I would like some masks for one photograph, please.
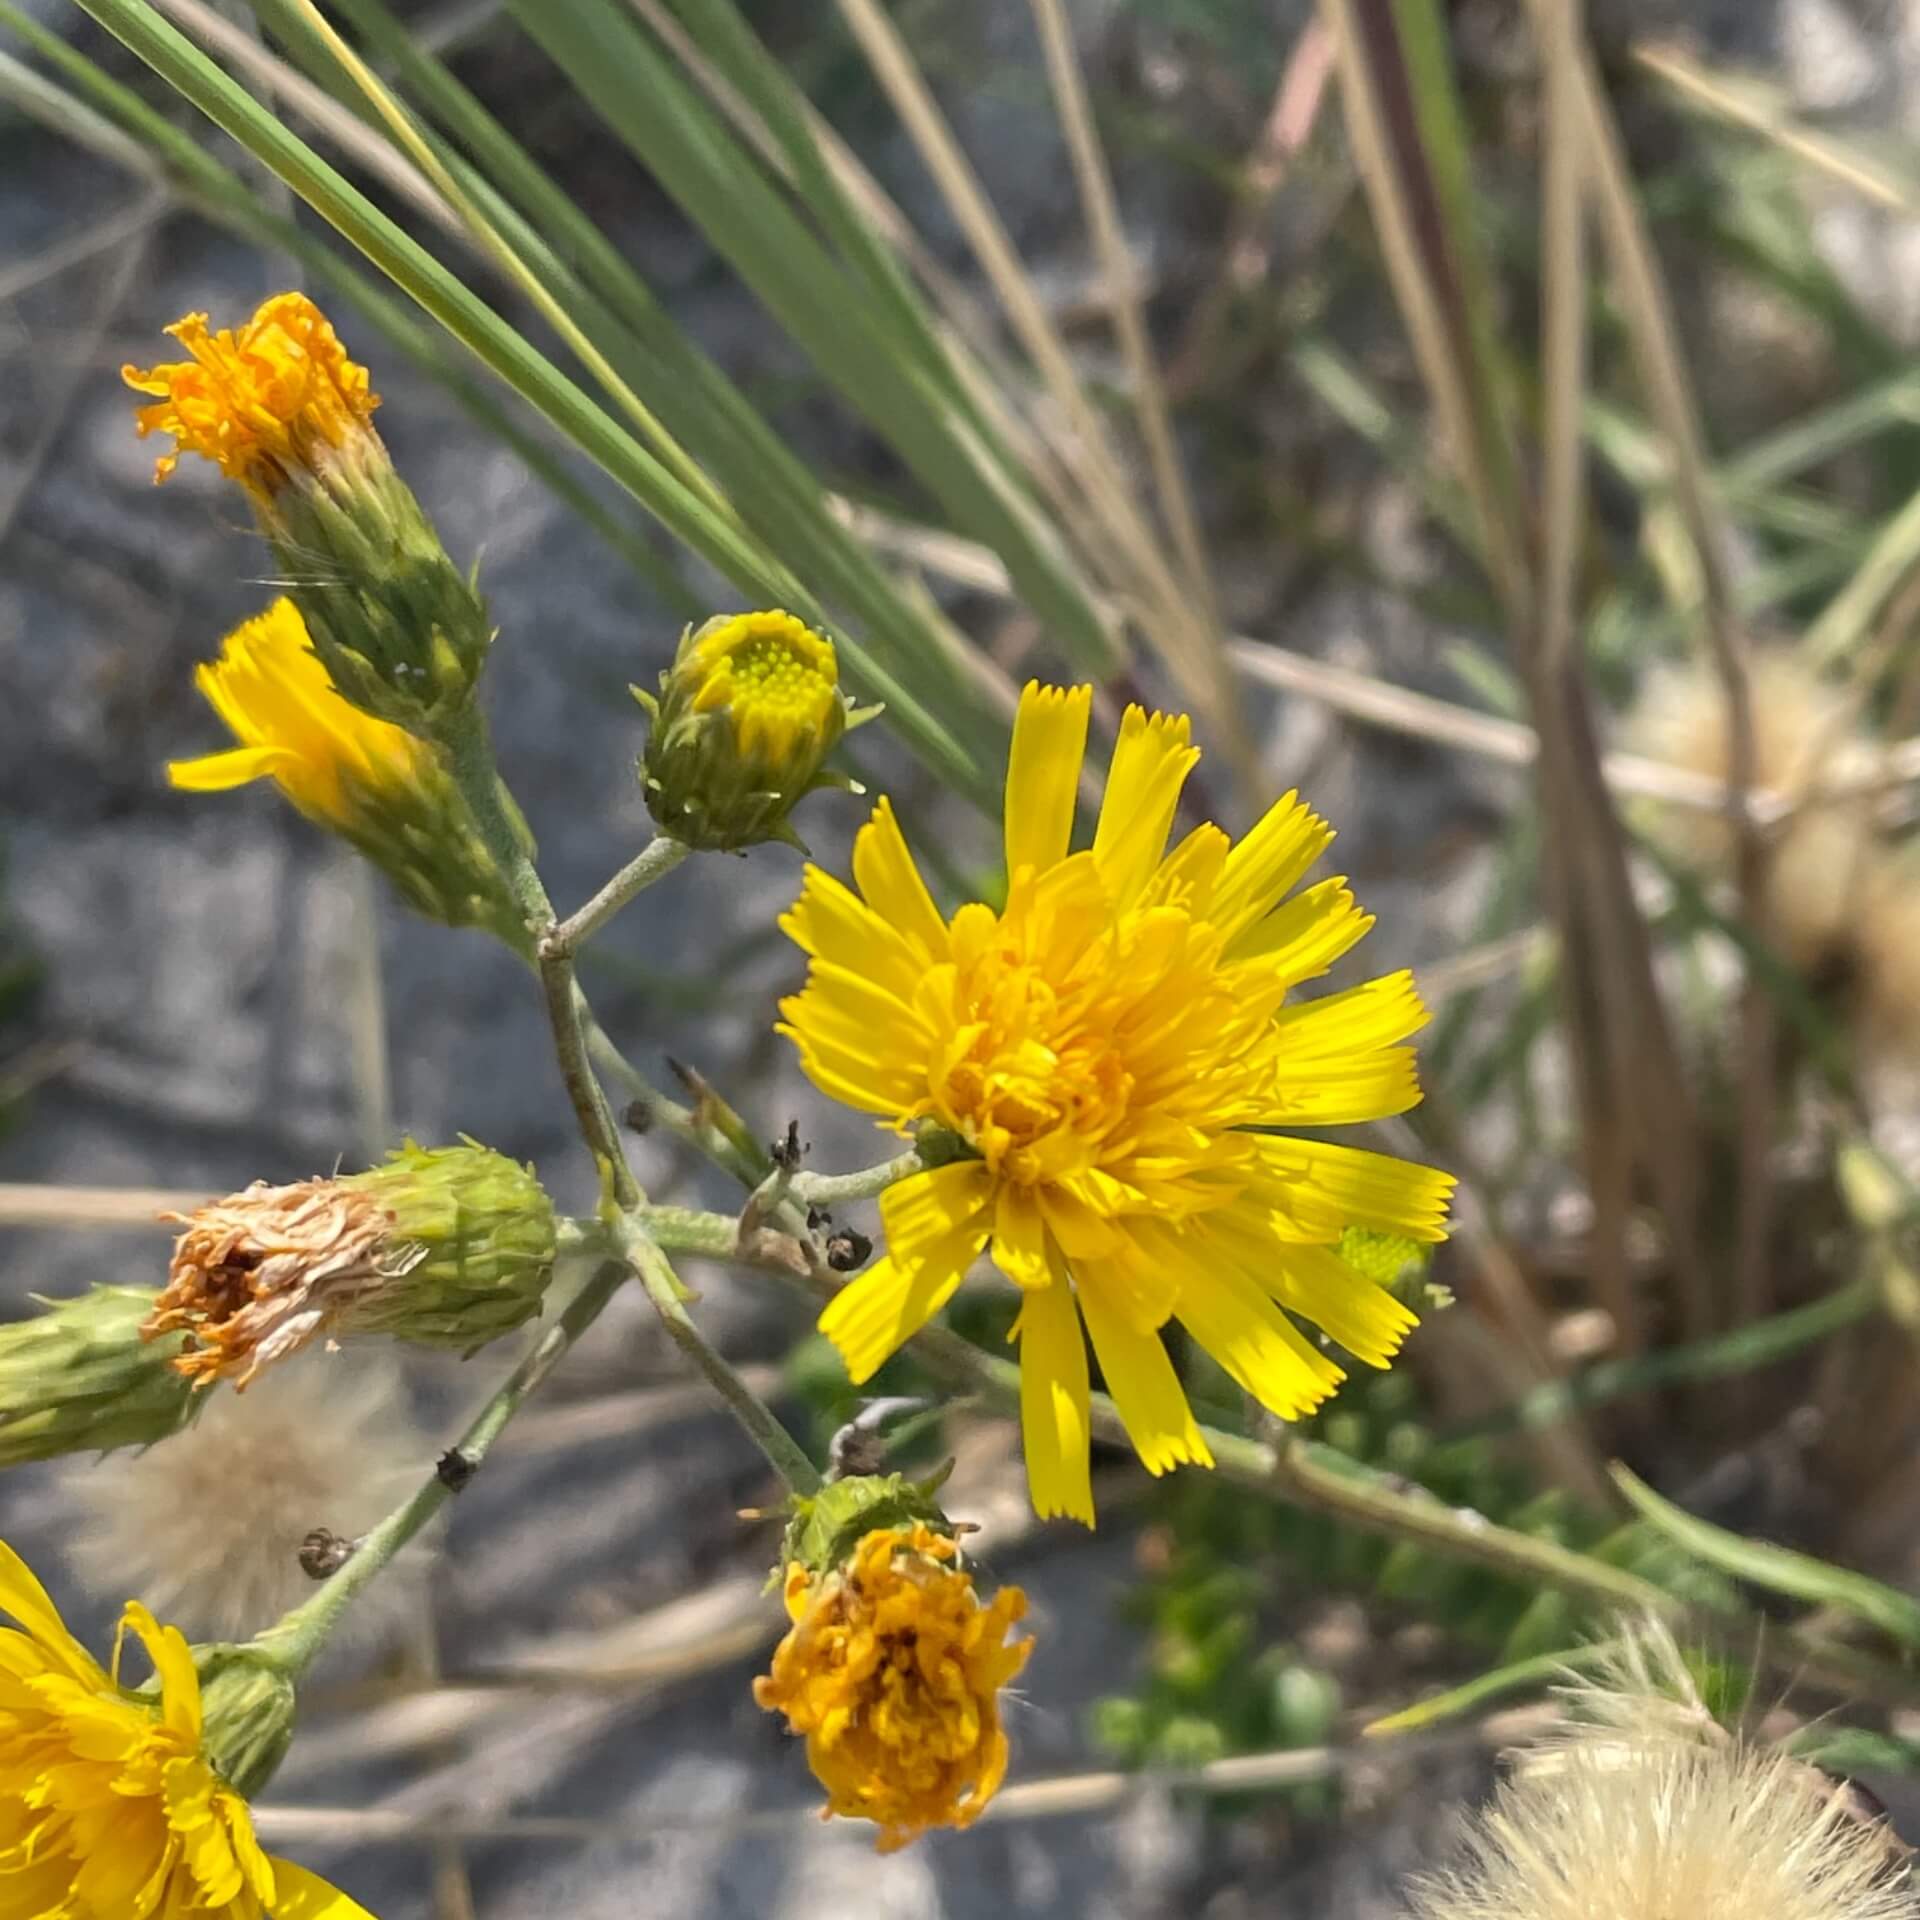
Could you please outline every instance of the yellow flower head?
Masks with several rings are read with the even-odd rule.
[[[816,786],[851,784],[822,766],[845,732],[878,711],[852,712],[839,686],[837,657],[831,641],[785,611],[768,610],[714,618],[684,634],[671,667],[660,675],[658,698],[633,688],[651,723],[641,770],[648,806],[661,830],[693,847],[734,850],[775,838],[795,841],[786,816]]]
[[[771,1674],[755,1681],[755,1698],[764,1709],[785,1713],[792,1731],[807,1738],[809,1764],[829,1796],[825,1816],[864,1818],[880,1826],[879,1851],[893,1851],[929,1828],[970,1826],[997,1791],[1006,1769],[1009,1746],[999,1718],[998,1694],[1025,1664],[1033,1641],[1007,1642],[1007,1634],[1027,1609],[1022,1591],[1004,1587],[982,1607],[952,1539],[919,1521],[909,1529],[877,1528],[861,1538],[845,1569],[816,1575],[797,1562],[788,1568],[785,1596],[793,1626],[774,1654]]]
[[[246,1800],[219,1776],[208,1756],[199,1675],[186,1640],[138,1603],[127,1604],[120,1634],[138,1637],[153,1665],[156,1684],[138,1696],[119,1683],[119,1650],[109,1673],[69,1634],[50,1598],[17,1554],[0,1542],[0,1608],[19,1628],[0,1628],[0,1913],[24,1920],[122,1920],[190,1914],[225,1920],[370,1920],[363,1908],[300,1866],[265,1855],[256,1842]]]
[[[1127,1431],[1150,1470],[1211,1461],[1159,1333],[1175,1317],[1246,1391],[1283,1418],[1311,1411],[1345,1376],[1290,1316],[1311,1320],[1360,1361],[1386,1366],[1416,1317],[1335,1251],[1347,1227],[1442,1240],[1451,1176],[1356,1148],[1273,1131],[1371,1121],[1408,1110],[1420,1097],[1409,1038],[1427,1016],[1406,972],[1296,1005],[1291,993],[1346,953],[1372,924],[1337,878],[1285,899],[1332,838],[1329,828],[1289,793],[1238,843],[1206,824],[1166,850],[1182,787],[1197,758],[1186,718],[1126,712],[1091,849],[1069,852],[1091,693],[1027,686],[1014,729],[1005,808],[1007,906],[964,905],[949,923],[936,909],[884,798],[854,845],[855,893],[814,867],[783,927],[812,959],[805,991],[782,1003],[783,1025],[816,1087],[903,1130],[928,1121],[962,1136],[975,1153],[896,1184],[881,1199],[888,1254],[836,1297],[820,1321],[859,1383],[944,1305],[983,1248],[1024,1294],[1018,1328],[1028,1477],[1037,1512],[1091,1519],[1086,1328]]]
[[[210,332],[205,314],[190,314],[168,329],[192,358],[147,369],[125,366],[121,375],[135,390],[158,397],[136,413],[139,434],[163,432],[174,437],[176,448],[157,461],[156,481],[172,473],[182,452],[199,453],[258,498],[271,498],[297,471],[313,469],[356,437],[371,434],[370,417],[378,403],[365,368],[349,359],[329,321],[304,294],[288,293],[271,298],[241,327]]]
[[[684,669],[696,683],[692,709],[700,714],[724,708],[730,719],[737,753],[785,764],[814,750],[839,713],[837,657],[830,641],[787,612],[764,611],[734,616],[710,625],[696,637]]]
[[[197,668],[196,685],[239,743],[233,748],[168,765],[170,783],[187,791],[215,793],[269,777],[303,814],[343,836],[384,870],[410,905],[449,926],[486,926],[517,945],[525,938],[523,920],[444,764],[425,740],[341,697],[313,647],[300,609],[284,597],[227,636],[220,659]]]
[[[292,601],[284,597],[226,637],[220,660],[198,666],[194,683],[238,741],[236,748],[168,765],[170,784],[192,792],[224,791],[270,776],[302,813],[324,825],[345,829],[356,825],[370,796],[415,791],[433,770],[431,749],[397,726],[371,716],[339,696],[311,647],[303,618]]]

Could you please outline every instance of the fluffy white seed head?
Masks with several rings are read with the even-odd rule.
[[[351,1540],[388,1512],[429,1467],[434,1452],[412,1421],[398,1370],[387,1356],[359,1346],[350,1354],[315,1349],[281,1364],[243,1396],[224,1390],[212,1394],[193,1426],[148,1450],[69,1462],[57,1494],[74,1521],[68,1554],[81,1577],[111,1604],[136,1596],[195,1639],[244,1638],[269,1626],[314,1591],[299,1554],[308,1532],[323,1527]],[[386,1637],[420,1596],[404,1560],[371,1586],[348,1614],[347,1630],[354,1638]]]
[[[1757,654],[1749,676],[1755,784],[1797,801],[1810,800],[1770,841],[1768,884],[1770,931],[1786,958],[1801,968],[1817,965],[1844,943],[1876,853],[1870,800],[1818,801],[1820,791],[1856,778],[1872,765],[1870,745],[1859,729],[1844,693],[1787,652]],[[1625,724],[1626,743],[1638,754],[1723,782],[1732,772],[1731,737],[1721,682],[1706,666],[1667,667],[1651,674]],[[1663,806],[1649,812],[1649,829],[1673,856],[1716,877],[1729,877],[1733,855],[1730,830],[1722,815]]]
[[[1666,1630],[1652,1625],[1634,1634],[1610,1670],[1567,1691],[1568,1720],[1519,1761],[1508,1781],[1470,1826],[1459,1863],[1414,1887],[1412,1907],[1421,1920],[1914,1920],[1920,1911],[1908,1878],[1903,1848],[1880,1826],[1862,1820],[1845,1788],[1785,1752],[1748,1742],[1719,1725],[1702,1703]]]

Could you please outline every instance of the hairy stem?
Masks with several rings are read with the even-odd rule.
[[[923,1170],[925,1163],[917,1149],[910,1149],[892,1159],[858,1171],[840,1175],[823,1175],[804,1172],[795,1174],[790,1184],[791,1195],[800,1204],[814,1206],[829,1206],[878,1196],[887,1188]]]
[[[795,1440],[698,1329],[684,1306],[683,1291],[663,1250],[639,1217],[624,1214],[613,1229],[623,1254],[640,1280],[671,1338],[715,1390],[790,1489],[798,1495],[812,1495],[821,1485],[819,1472]]]
[[[692,851],[683,843],[665,835],[658,835],[577,911],[558,924],[551,939],[567,953],[576,952],[644,890],[674,870]]]

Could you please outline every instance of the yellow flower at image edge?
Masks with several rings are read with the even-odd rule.
[[[825,1815],[867,1819],[880,1826],[879,1851],[893,1851],[929,1828],[971,1826],[998,1789],[1006,1770],[1009,1746],[999,1718],[999,1691],[1025,1666],[1032,1640],[1006,1641],[1027,1605],[1018,1588],[1003,1588],[982,1607],[952,1539],[919,1521],[910,1529],[878,1528],[861,1537],[845,1568],[816,1576],[797,1563],[788,1568],[785,1596],[793,1627],[774,1654],[771,1673],[755,1681],[755,1698],[764,1709],[785,1713],[792,1731],[807,1738],[809,1764],[828,1794]]]
[[[121,1632],[138,1638],[154,1665],[159,1697],[135,1696],[104,1668],[70,1635],[46,1592],[14,1551],[0,1542],[0,1609],[24,1629],[0,1628],[0,1918],[20,1920],[166,1920],[189,1914],[243,1920],[371,1920],[365,1909],[306,1869],[264,1853],[256,1842],[246,1801],[217,1777],[205,1754],[200,1683],[187,1642],[136,1602],[126,1607]]]
[[[311,648],[302,615],[291,600],[283,597],[227,637],[219,660],[198,666],[194,682],[239,744],[232,749],[168,765],[169,782],[178,789],[201,792],[222,791],[270,777],[302,813],[324,825],[343,828],[355,826],[370,795],[413,793],[434,770],[430,749],[401,728],[364,712],[340,696]]]
[[[854,845],[855,893],[815,867],[782,926],[812,959],[804,992],[782,1003],[783,1025],[816,1087],[904,1131],[929,1121],[960,1135],[976,1153],[893,1185],[880,1200],[888,1252],[831,1303],[819,1322],[859,1383],[943,1307],[983,1248],[1023,1295],[1018,1325],[1024,1443],[1035,1510],[1091,1520],[1088,1360],[1082,1322],[1130,1438],[1150,1470],[1211,1461],[1160,1333],[1175,1318],[1242,1388],[1283,1419],[1312,1411],[1345,1376],[1290,1316],[1310,1321],[1361,1362],[1387,1366],[1416,1318],[1381,1285],[1343,1262],[1335,1248],[1354,1226],[1428,1243],[1443,1239],[1451,1175],[1352,1147],[1270,1130],[1363,1123],[1407,1111],[1420,1097],[1409,1037],[1427,1017],[1407,972],[1295,1005],[1292,990],[1327,971],[1372,925],[1338,878],[1289,896],[1333,835],[1290,793],[1237,842],[1209,823],[1167,848],[1181,789],[1197,758],[1186,718],[1126,712],[1090,850],[1069,852],[1091,693],[1027,686],[1014,727],[1005,809],[1007,906],[965,905],[948,923],[936,909],[884,798]]]
[[[239,328],[210,331],[206,314],[189,314],[167,330],[192,357],[147,368],[123,367],[122,376],[134,389],[157,398],[137,411],[138,433],[167,432],[177,445],[157,463],[155,480],[167,479],[184,451],[198,453],[257,496],[271,496],[297,470],[312,470],[324,457],[323,449],[339,450],[366,431],[377,402],[365,368],[350,360],[328,320],[304,294],[288,293],[270,298]]]

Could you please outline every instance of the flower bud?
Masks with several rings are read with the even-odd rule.
[[[178,1338],[150,1344],[142,1339],[142,1326],[158,1299],[152,1289],[100,1286],[74,1298],[48,1302],[37,1317],[0,1326],[0,1467],[71,1453],[151,1445],[177,1432],[192,1420],[195,1410],[191,1389],[172,1365],[181,1345]]]
[[[891,1852],[931,1828],[966,1828],[983,1812],[1005,1776],[1009,1748],[999,1713],[999,1692],[1023,1668],[1032,1638],[1009,1642],[1006,1635],[1027,1610],[1022,1591],[1004,1587],[983,1607],[950,1530],[925,1488],[891,1475],[851,1477],[798,1504],[787,1540],[784,1593],[792,1626],[753,1691],[760,1707],[785,1714],[791,1731],[806,1738],[809,1764],[828,1794],[824,1815],[867,1819],[879,1826],[878,1850]]]
[[[878,708],[852,711],[839,687],[833,643],[789,613],[771,610],[714,618],[683,634],[673,667],[660,676],[660,698],[631,689],[652,720],[640,771],[650,812],[661,831],[695,848],[733,850],[776,838],[798,845],[786,817],[804,794],[824,785],[858,790],[843,776],[822,771],[823,763],[848,728],[871,718]]]
[[[166,1215],[186,1228],[176,1243],[169,1281],[143,1327],[149,1339],[184,1330],[190,1338],[172,1365],[199,1387],[227,1377],[243,1388],[259,1370],[323,1334],[373,1333],[470,1352],[517,1327],[538,1311],[552,1269],[556,1230],[551,1204],[531,1170],[474,1143],[427,1151],[410,1142],[368,1172],[274,1187],[261,1183],[185,1215]]]
[[[248,1799],[255,1797],[277,1770],[291,1743],[296,1709],[296,1691],[282,1664],[252,1646],[219,1643],[195,1646],[191,1649],[200,1681],[203,1718],[203,1751],[220,1779]]]
[[[122,369],[127,384],[156,399],[137,411],[138,432],[173,435],[176,449],[157,462],[156,479],[165,480],[188,450],[209,459],[245,490],[305,617],[314,648],[334,686],[359,708],[426,738],[443,738],[472,698],[493,635],[473,581],[455,567],[418,502],[398,475],[370,417],[378,403],[365,368],[351,361],[323,313],[302,293],[269,298],[239,329],[210,332],[205,314],[190,314],[168,330],[188,350],[188,361]]]
[[[408,905],[446,926],[481,926],[517,946],[526,940],[523,920],[438,751],[425,741],[341,698],[314,651],[299,607],[284,597],[226,637],[220,659],[197,668],[194,682],[239,743],[233,748],[168,765],[170,783],[186,791],[214,793],[269,777],[304,815],[341,836],[385,872]]]

